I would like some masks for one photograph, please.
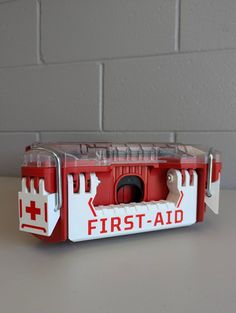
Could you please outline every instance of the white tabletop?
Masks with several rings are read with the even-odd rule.
[[[1,201],[0,210],[1,214],[0,223],[0,312],[7,313],[61,313],[85,313],[89,312],[104,313],[119,313],[123,312],[148,313],[186,313],[232,313],[236,311],[236,192],[232,190],[223,191],[221,195],[221,211],[219,217],[208,211],[205,222],[181,229],[168,230],[157,232],[78,243],[45,244],[32,236],[18,231],[17,200],[17,191],[19,187],[19,178],[0,178],[0,197]]]

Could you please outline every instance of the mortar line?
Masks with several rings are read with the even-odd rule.
[[[39,64],[45,64],[45,61],[43,57],[42,48],[42,26],[41,28],[42,24],[42,5],[40,0],[37,0],[37,34],[37,55],[39,62]]]
[[[35,68],[38,66],[51,66],[70,65],[72,64],[77,65],[86,63],[89,64],[95,64],[107,62],[117,61],[136,60],[152,58],[170,56],[199,54],[208,53],[218,53],[223,52],[230,53],[228,52],[236,53],[236,48],[223,48],[221,49],[211,49],[203,50],[181,51],[176,51],[157,54],[151,54],[136,56],[138,55],[131,56],[103,58],[99,59],[94,59],[76,60],[64,62],[65,61],[59,62],[46,62],[43,57],[44,56],[41,56],[42,62],[41,64],[31,63],[33,64],[12,65],[0,66],[0,70],[9,69]]]
[[[0,5],[13,2],[16,2],[18,0],[4,0],[6,1],[2,1],[0,4]]]
[[[36,141],[39,142],[41,141],[41,136],[40,132],[37,132],[36,135]]]
[[[105,67],[104,63],[101,63],[100,65],[100,69],[99,86],[100,84],[99,93],[99,124],[100,132],[103,132],[104,128],[104,67]]]
[[[180,30],[181,14],[181,0],[176,0],[175,5],[175,52],[179,52],[180,50]]]
[[[38,130],[0,130],[0,134],[27,134],[29,133],[34,134],[39,133],[41,137],[42,132],[43,133],[49,133],[56,134],[63,133],[67,134],[71,133],[86,134],[93,134],[104,133],[104,134],[108,133],[125,134],[123,133],[134,134],[162,134],[171,133],[175,136],[179,133],[203,133],[207,134],[220,133],[225,133],[229,134],[236,133],[236,129],[228,130],[176,130],[163,131],[137,130],[101,130],[49,130],[40,130],[36,129]]]

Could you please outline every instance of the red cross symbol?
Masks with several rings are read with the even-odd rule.
[[[30,201],[30,206],[28,207],[26,207],[26,213],[28,213],[32,216],[31,217],[30,216],[31,220],[36,220],[36,215],[40,215],[41,213],[41,212],[40,208],[36,208],[36,204],[35,201]]]

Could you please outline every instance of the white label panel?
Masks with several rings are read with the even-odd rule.
[[[95,173],[91,173],[91,190],[85,193],[85,178],[83,174],[79,174],[80,186],[80,190],[76,194],[73,190],[73,179],[71,175],[68,176],[68,203],[69,225],[69,239],[73,241],[78,241],[108,237],[150,231],[179,227],[190,225],[196,222],[197,198],[197,174],[193,170],[190,177],[189,171],[184,171],[184,183],[182,183],[183,178],[180,171],[172,169],[168,171],[168,180],[167,184],[169,189],[169,193],[166,200],[158,201],[94,207],[93,200],[96,194],[99,181]]]

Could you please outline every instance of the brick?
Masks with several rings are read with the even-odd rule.
[[[81,1],[71,0],[66,1],[60,0],[52,0],[48,1],[42,0],[42,49],[45,62],[64,62],[70,60],[85,60],[153,54],[174,51],[175,45],[175,0],[148,0],[144,1],[102,0],[82,0]]]
[[[0,101],[2,108],[0,118],[0,130],[20,130],[24,131],[43,130],[99,130],[99,88],[99,64],[79,64],[51,66],[43,66],[0,70]]]
[[[223,0],[225,1],[217,0],[183,0],[181,3],[181,50],[200,50],[213,49],[236,48],[236,18],[235,20],[236,12],[236,4],[235,0]]]
[[[192,130],[235,130],[236,108],[236,53],[231,51],[220,51],[220,52],[167,55],[147,58],[107,61],[105,65],[104,112],[104,120],[105,130],[114,131],[124,130],[131,131],[155,131]]]
[[[206,146],[213,147],[221,151],[222,155],[223,164],[222,179],[222,186],[226,188],[236,188],[236,178],[235,180],[236,174],[235,160],[236,152],[236,132],[225,132],[207,133],[201,132],[197,133],[187,132],[182,133],[177,133],[177,142],[188,143],[206,145]]]
[[[68,132],[41,132],[41,140],[45,142],[46,141],[67,141],[96,142],[96,141],[103,142],[161,142],[174,142],[174,134],[166,132],[164,133],[151,133],[147,132],[143,133],[137,132],[136,133],[120,132],[112,133],[114,132],[88,132],[84,133]]]
[[[37,35],[37,5],[36,1],[30,0],[22,0],[18,1],[14,1],[6,2],[0,4],[0,40],[1,44],[0,53],[0,67],[22,65],[31,64],[35,64],[38,62],[37,57],[38,53],[37,48],[38,50],[37,44],[38,40]]]
[[[37,133],[0,133],[1,158],[0,167],[0,176],[20,176],[20,169],[23,159],[24,148],[28,145],[36,141],[37,141]]]

